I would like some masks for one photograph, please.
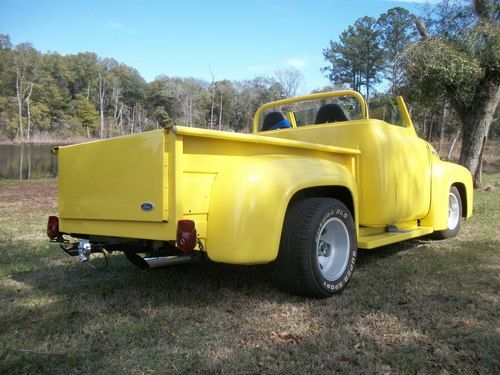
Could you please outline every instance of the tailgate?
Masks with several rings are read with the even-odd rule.
[[[58,148],[58,160],[59,216],[64,219],[112,220],[131,221],[160,222],[167,219],[168,206],[167,191],[167,160],[165,146],[165,134],[163,129],[134,135],[62,147]]]

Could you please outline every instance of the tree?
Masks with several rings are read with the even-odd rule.
[[[323,51],[324,58],[332,65],[323,68],[322,72],[329,72],[328,77],[333,84],[347,84],[356,91],[360,91],[361,86],[365,86],[367,100],[370,95],[370,88],[372,85],[380,82],[380,73],[384,63],[384,55],[381,45],[381,38],[382,32],[376,20],[371,17],[364,17],[357,20],[353,26],[349,26],[347,30],[340,35],[339,42],[330,41],[330,46]]]
[[[81,95],[76,99],[75,103],[75,107],[76,115],[80,123],[84,126],[87,136],[90,137],[90,130],[94,131],[99,118],[99,113],[96,109],[92,102],[91,102],[85,97]]]
[[[275,74],[277,82],[281,85],[284,96],[288,98],[296,96],[303,79],[302,73],[296,69],[289,69],[285,70],[281,70],[276,72]]]
[[[18,134],[21,141],[24,141],[23,119],[23,102],[26,102],[26,112],[28,123],[28,142],[30,134],[29,130],[30,126],[30,103],[29,99],[32,93],[36,61],[38,56],[37,52],[30,43],[23,43],[17,45],[14,49],[13,61],[16,73],[15,86],[18,109]]]
[[[350,26],[346,31],[342,32],[339,38],[339,42],[330,41],[330,45],[327,49],[323,50],[324,59],[328,61],[331,65],[321,69],[322,72],[328,73],[327,77],[333,84],[340,85],[346,84],[352,88],[353,90],[360,91],[362,70],[361,62],[356,54],[358,49],[357,44],[357,36],[356,38],[354,27]]]
[[[436,20],[438,25],[447,24],[451,18],[455,20],[455,28],[436,26],[434,35],[423,29],[423,23],[419,25],[423,39],[405,55],[404,66],[407,84],[419,91],[420,95],[432,98],[445,95],[458,115],[462,125],[463,142],[460,154],[459,163],[467,167],[474,177],[474,183],[476,187],[482,186],[481,169],[481,162],[487,135],[495,114],[500,98],[500,29],[498,25],[500,18],[500,5],[492,0],[475,0],[472,5],[461,5],[444,1],[437,7],[441,10],[440,18]]]
[[[5,34],[0,34],[0,50],[12,50],[13,47],[11,41],[10,36]]]
[[[97,92],[97,83],[96,72],[98,71],[99,59],[95,53],[85,52],[67,56],[65,60],[67,67],[66,77],[67,81],[67,89],[68,89],[72,100],[76,99],[78,95],[84,95],[87,100],[91,100],[91,93]]]
[[[416,38],[416,30],[414,24],[415,16],[405,9],[400,7],[396,7],[390,9],[379,17],[378,22],[381,29],[381,44],[385,53],[386,63],[386,76],[391,82],[391,92],[394,97],[397,93],[401,78],[401,69],[398,61],[401,54]]]

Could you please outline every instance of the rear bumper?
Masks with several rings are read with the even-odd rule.
[[[60,218],[59,226],[61,232],[73,234],[78,233],[88,235],[104,236],[135,239],[140,239],[166,241],[176,241],[176,224],[169,222],[158,222],[121,221],[103,220],[68,219]]]

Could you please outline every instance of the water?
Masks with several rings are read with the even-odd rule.
[[[0,179],[14,179],[21,180],[45,178],[55,177],[57,173],[57,160],[56,155],[52,155],[50,151],[54,145],[45,145],[16,144],[12,145],[8,144],[0,144]]]

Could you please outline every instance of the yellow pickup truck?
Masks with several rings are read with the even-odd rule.
[[[59,242],[65,251],[85,261],[95,252],[122,251],[134,265],[144,268],[180,263],[206,257],[215,262],[245,265],[275,263],[278,282],[289,292],[318,298],[327,297],[344,289],[352,277],[358,249],[370,249],[430,234],[441,239],[455,236],[459,231],[461,220],[472,215],[472,177],[466,169],[458,165],[441,161],[431,145],[418,137],[402,97],[383,108],[369,109],[362,95],[355,91],[343,90],[269,102],[259,108],[254,116],[252,134],[240,134],[178,126],[132,135],[54,148],[58,158],[58,198],[59,216],[49,216],[47,233],[51,241]]]

